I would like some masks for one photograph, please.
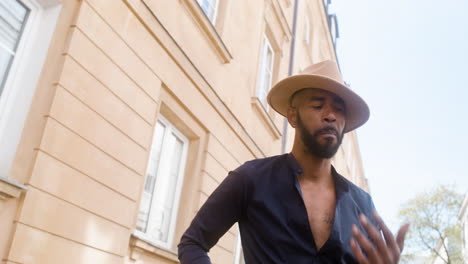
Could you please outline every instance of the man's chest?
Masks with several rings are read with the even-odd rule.
[[[321,248],[329,238],[334,223],[336,203],[336,199],[334,190],[321,190],[301,184],[302,196],[307,214],[310,227],[317,248]]]

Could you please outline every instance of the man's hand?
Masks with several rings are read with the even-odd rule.
[[[376,212],[374,212],[374,217],[382,231],[383,237],[376,227],[363,215],[360,216],[360,220],[361,224],[369,235],[373,242],[373,243],[361,232],[357,226],[353,225],[352,230],[354,237],[350,242],[351,247],[356,258],[360,264],[395,264],[399,262],[400,256],[403,249],[405,236],[409,228],[409,224],[405,224],[401,226],[395,239],[392,233],[385,224]]]

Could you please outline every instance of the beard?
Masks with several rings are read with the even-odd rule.
[[[326,126],[315,131],[316,132],[311,133],[305,128],[304,124],[301,119],[299,113],[297,113],[297,127],[300,133],[300,136],[305,148],[308,153],[319,158],[323,158],[328,159],[332,158],[336,153],[340,145],[341,145],[344,133],[340,134],[334,127],[330,126]],[[325,133],[329,133],[334,132],[337,138],[337,142],[333,144],[333,138],[326,138],[326,143],[322,144],[317,139],[320,135]]]

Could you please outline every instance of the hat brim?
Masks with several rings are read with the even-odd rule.
[[[267,98],[268,102],[275,111],[276,111],[287,118],[287,111],[290,105],[290,97],[296,92],[305,88],[316,88],[325,90],[333,93],[340,97],[345,102],[346,112],[346,122],[344,130],[345,133],[353,130],[361,126],[369,119],[370,113],[369,108],[363,99],[358,95],[341,83],[327,77],[319,75],[299,74],[284,79],[276,84],[270,91]]]

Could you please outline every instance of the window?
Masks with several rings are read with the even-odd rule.
[[[178,206],[178,202],[185,165],[188,146],[188,139],[163,117],[157,121],[149,161],[145,183],[140,205],[136,228],[138,233],[144,238],[150,241],[161,245],[167,248],[171,246],[175,225]]]
[[[270,40],[265,35],[261,56],[258,87],[257,96],[259,100],[266,109],[268,109],[267,99],[267,95],[272,83],[273,72],[274,52]]]
[[[218,4],[219,0],[197,0],[198,3],[202,9],[213,25],[215,24],[217,16],[218,10]]]
[[[62,6],[60,0],[0,0],[0,158],[0,179],[9,177],[26,118],[29,113],[29,109],[46,57]]]
[[[30,10],[20,2],[13,0],[0,1],[0,97],[2,94],[3,88],[8,75],[9,70],[15,56],[18,45]]]
[[[305,17],[304,40],[307,46],[308,45],[310,44],[310,20],[308,15],[305,16]]]
[[[237,243],[235,253],[235,257],[234,264],[245,264],[245,260],[244,258],[243,251],[242,247],[240,234],[239,234],[237,239]]]

